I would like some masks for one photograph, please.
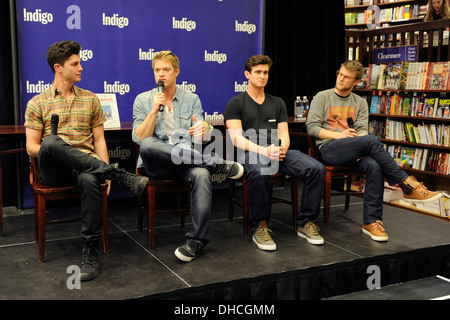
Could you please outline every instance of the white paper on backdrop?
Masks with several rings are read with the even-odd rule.
[[[120,119],[117,102],[116,95],[115,93],[109,94],[104,93],[100,94],[95,94],[99,97],[102,107],[104,116],[107,121],[103,124],[105,129],[120,128],[121,126]]]

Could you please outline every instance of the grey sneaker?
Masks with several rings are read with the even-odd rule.
[[[253,242],[257,245],[257,247],[263,250],[272,251],[276,250],[276,245],[269,233],[269,232],[273,232],[271,230],[266,227],[262,227],[260,226],[253,234],[252,238]]]
[[[322,236],[321,237],[318,231],[320,230],[318,226],[313,223],[312,221],[308,221],[305,225],[304,227],[298,226],[297,231],[298,236],[299,236],[306,239],[309,243],[314,244],[323,244],[324,240]]]
[[[228,178],[233,179],[237,179],[241,177],[244,172],[244,170],[243,166],[239,163],[232,161],[224,161],[223,163],[219,164],[217,164],[215,170],[217,173],[221,173],[225,174]]]
[[[185,262],[189,262],[193,260],[203,248],[200,244],[194,241],[187,241],[184,245],[177,248],[174,253],[176,257]]]

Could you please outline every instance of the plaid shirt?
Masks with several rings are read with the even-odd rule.
[[[53,85],[40,94],[35,96],[28,102],[25,114],[25,122],[24,126],[32,129],[43,130],[42,139],[51,134],[51,116],[55,113],[59,115],[58,136],[62,138],[68,144],[82,151],[99,158],[99,157],[94,151],[92,129],[102,124],[106,121],[99,98],[92,92],[73,86],[72,90],[74,94],[71,98],[71,100],[68,104],[65,99]]]

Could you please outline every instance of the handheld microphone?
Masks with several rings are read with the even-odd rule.
[[[348,117],[347,120],[347,121],[349,128],[354,129],[354,122],[352,117]]]
[[[161,79],[160,81],[158,81],[157,87],[158,93],[164,93],[164,83]],[[164,106],[162,105],[160,105],[159,112],[163,112],[164,110]]]
[[[52,114],[51,119],[51,134],[53,135],[57,135],[57,131],[59,122],[59,115],[57,114]]]

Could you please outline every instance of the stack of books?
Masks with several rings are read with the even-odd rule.
[[[403,199],[396,199],[389,201],[390,203],[415,210],[438,216],[445,218],[450,219],[450,194],[445,191],[441,191],[443,195],[441,198],[429,203],[418,203],[420,202],[415,203],[407,202]]]

